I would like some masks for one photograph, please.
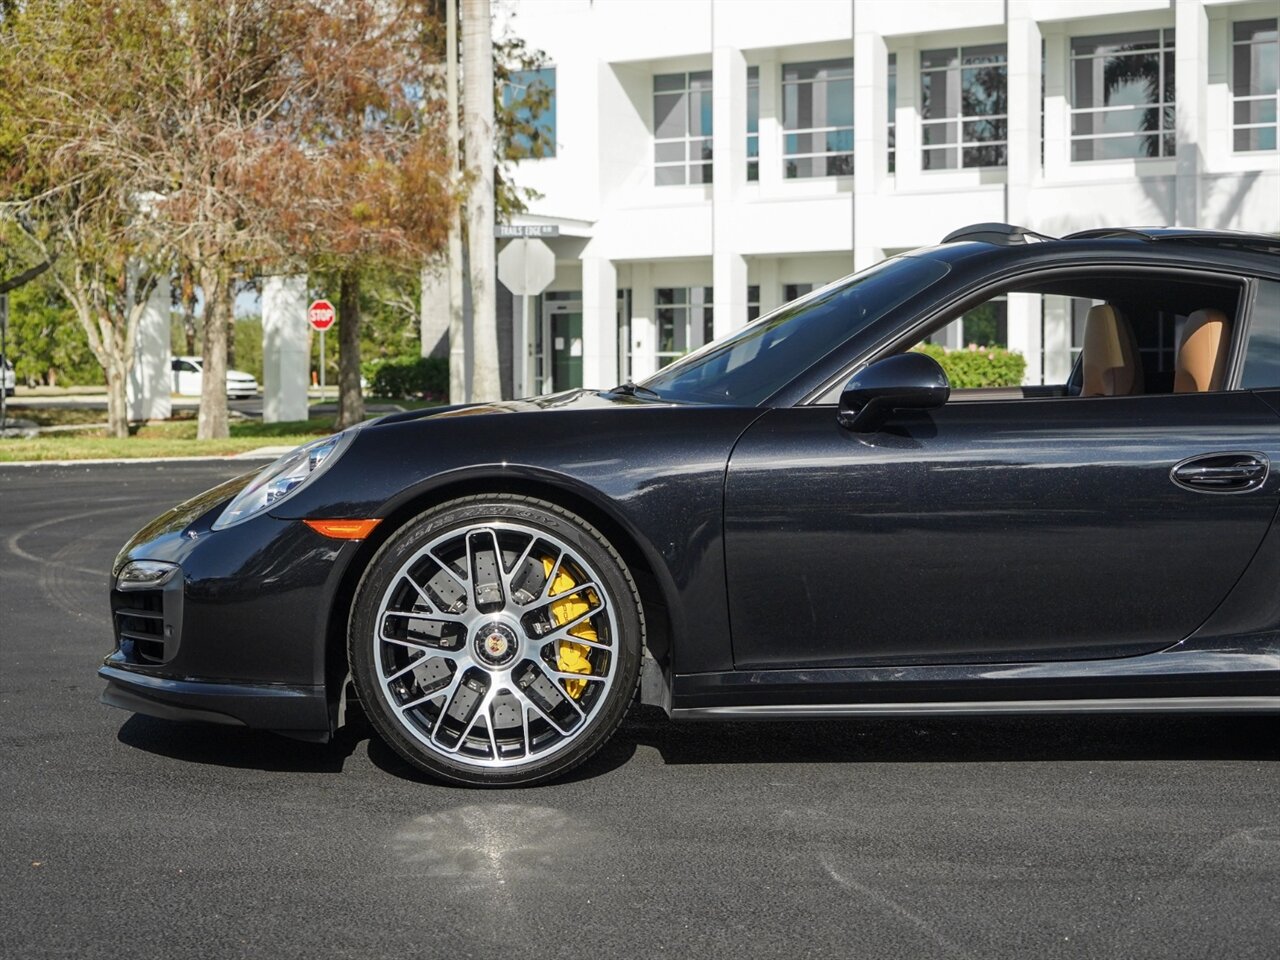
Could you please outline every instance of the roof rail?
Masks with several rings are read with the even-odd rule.
[[[1149,242],[1179,242],[1224,247],[1235,247],[1272,252],[1280,252],[1280,238],[1258,233],[1239,231],[1184,227],[1114,227],[1092,229],[1073,233],[1062,238],[1066,240],[1108,239],[1137,239]]]
[[[968,225],[953,231],[943,238],[942,244],[961,241],[983,242],[997,245],[1006,246],[1053,240],[1057,238],[1036,232],[1024,227],[1003,223],[989,222]]]

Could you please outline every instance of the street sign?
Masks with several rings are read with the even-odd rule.
[[[555,278],[555,254],[545,243],[536,239],[515,239],[502,249],[497,258],[498,276],[502,283],[514,294],[521,296],[530,296],[542,293]]]
[[[495,235],[496,239],[517,238],[549,238],[560,237],[560,225],[522,225],[496,224],[495,229]]]
[[[321,299],[313,302],[308,309],[307,318],[311,327],[317,331],[323,332],[333,325],[336,315],[335,309],[329,301]]]

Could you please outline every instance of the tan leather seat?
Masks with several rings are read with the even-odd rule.
[[[1177,351],[1175,363],[1174,393],[1217,391],[1221,389],[1225,378],[1231,331],[1230,321],[1222,311],[1212,308],[1197,310],[1191,313],[1183,330],[1181,343]]]
[[[1143,393],[1143,374],[1135,336],[1131,326],[1118,309],[1107,303],[1090,307],[1086,320],[1082,357],[1083,381],[1081,396],[1124,396]]]

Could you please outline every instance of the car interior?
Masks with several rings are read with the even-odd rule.
[[[1229,282],[1215,283],[1170,276],[1101,275],[1058,277],[1012,287],[984,300],[986,304],[1014,293],[1065,297],[1071,301],[1072,343],[1080,345],[1068,379],[1059,384],[952,389],[952,402],[1070,396],[1101,397],[1219,391],[1226,381],[1233,335],[1236,330],[1241,288]],[[932,327],[931,334],[975,307],[971,303]]]

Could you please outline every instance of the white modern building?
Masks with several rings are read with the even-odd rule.
[[[511,389],[516,395],[640,378],[671,359],[812,288],[976,221],[1008,221],[1053,235],[1100,226],[1170,224],[1280,233],[1280,154],[1277,150],[1277,89],[1280,72],[1277,0],[528,0],[507,0],[508,28],[547,55],[547,70],[519,80],[550,86],[552,105],[537,121],[551,154],[517,164],[516,181],[541,193],[518,223],[558,227],[555,282],[533,303],[527,331],[521,298],[499,297],[499,323],[511,323]],[[952,342],[1002,343],[1025,354],[1028,382],[1064,377],[1078,344],[1078,325],[1036,297],[1022,297],[946,332]]]

